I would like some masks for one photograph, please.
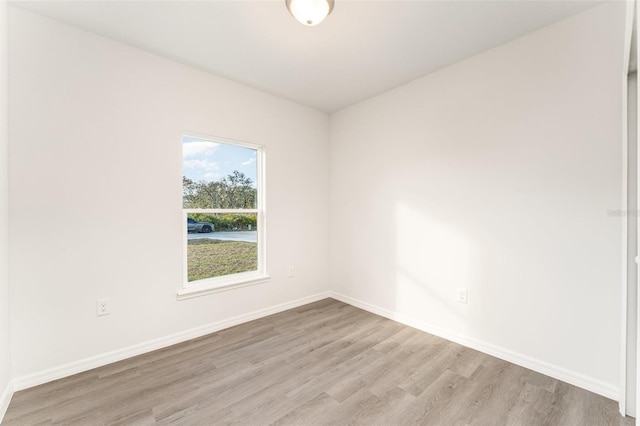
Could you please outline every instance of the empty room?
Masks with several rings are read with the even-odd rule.
[[[623,0],[375,1],[340,0],[0,1],[0,423],[8,425],[64,424],[83,425],[273,425],[634,425],[638,403],[638,195],[636,2]]]

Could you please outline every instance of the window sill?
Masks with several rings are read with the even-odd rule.
[[[270,281],[270,276],[266,274],[254,272],[235,274],[223,277],[202,280],[186,285],[177,292],[177,300],[183,300],[206,295],[258,284],[265,283]]]

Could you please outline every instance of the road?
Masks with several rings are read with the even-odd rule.
[[[257,231],[238,231],[234,232],[222,232],[200,233],[188,233],[187,237],[188,240],[197,239],[204,239],[202,238],[234,241],[257,242]]]

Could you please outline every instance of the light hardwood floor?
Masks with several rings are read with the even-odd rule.
[[[616,402],[562,382],[333,300],[327,299],[180,344],[16,393],[13,397],[3,423],[8,425],[63,424],[92,425],[114,424],[129,425],[170,424],[192,425],[231,424],[261,425],[274,424],[314,425],[318,424],[403,425],[632,425],[635,421],[618,415]]]

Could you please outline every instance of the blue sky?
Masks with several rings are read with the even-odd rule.
[[[197,138],[184,136],[183,139],[183,175],[190,179],[197,181],[203,180],[208,181],[217,181],[237,170],[243,173],[252,180],[255,185],[257,174],[257,166],[256,161],[257,157],[256,150],[223,143],[216,143]]]

